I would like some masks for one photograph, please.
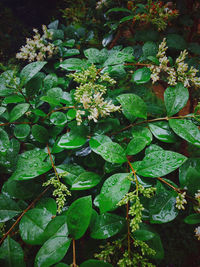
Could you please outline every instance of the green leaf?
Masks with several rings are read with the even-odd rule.
[[[8,149],[9,149],[10,145],[9,137],[7,133],[1,128],[0,129],[0,153],[1,153],[5,154]]]
[[[116,50],[110,50],[109,56],[104,63],[103,66],[104,67],[112,65],[116,65],[123,64],[126,62],[132,62],[134,61],[133,50],[131,47],[132,51],[132,54],[131,52],[126,50],[126,48],[125,47],[122,51]]]
[[[81,54],[79,53],[81,52],[77,49],[68,49],[64,52],[63,57],[71,57],[77,55]]]
[[[78,58],[71,58],[64,60],[60,65],[60,67],[66,70],[71,71],[80,71],[84,68],[86,68],[87,64],[85,63],[86,62]]]
[[[20,77],[22,85],[26,84],[29,80],[35,76],[44,66],[44,65],[48,63],[47,62],[37,61],[38,62],[34,62],[29,64],[24,67],[20,73]]]
[[[123,17],[119,22],[120,24],[133,19],[134,17],[134,15],[130,15],[130,16]]]
[[[84,53],[85,57],[87,57],[89,62],[94,64],[95,63],[100,63],[101,61],[101,54],[99,50],[95,48],[90,48],[85,50],[84,49]]]
[[[171,116],[175,114],[181,110],[186,104],[188,100],[189,96],[189,93],[187,88],[182,85],[184,84],[181,83],[179,83],[173,87],[169,87],[165,90],[164,95],[164,100],[168,116]]]
[[[2,193],[7,194],[11,197],[23,200],[30,199],[33,197],[36,192],[38,192],[40,185],[37,184],[32,182],[33,181],[21,181],[11,180],[7,180],[4,184],[2,188]]]
[[[13,82],[15,78],[15,72],[11,70],[8,70],[4,72],[0,75],[0,96],[8,96],[14,93],[14,92],[16,88],[16,84],[13,83],[15,82]]]
[[[113,163],[123,163],[127,161],[126,157],[125,152],[121,146],[117,143],[113,142],[108,142],[104,143],[97,148],[97,153],[101,155],[106,161]]]
[[[28,111],[30,105],[27,103],[21,103],[23,104],[19,104],[14,107],[11,111],[10,113],[10,117],[9,121],[12,122],[16,121],[18,119],[22,116]]]
[[[48,137],[48,132],[44,127],[37,124],[36,124],[32,126],[32,134],[33,136],[36,140],[37,141],[41,143],[47,143],[48,141],[49,135]]]
[[[126,8],[122,8],[116,7],[117,8],[112,8],[107,11],[106,14],[109,14],[111,12],[126,12],[132,14],[132,11]]]
[[[89,260],[88,260],[84,262],[79,266],[81,267],[112,267],[112,265],[106,262],[92,259],[91,259]]]
[[[29,98],[30,97],[34,96],[33,97],[37,95],[41,89],[43,85],[43,82],[45,75],[44,73],[38,72],[36,75],[27,82],[25,88],[26,90],[26,94]]]
[[[70,236],[74,239],[76,240],[81,238],[83,236],[87,229],[89,225],[92,212],[92,201],[91,196],[85,196],[87,197],[82,197],[74,201],[69,208],[67,212],[67,223],[69,231]]]
[[[56,202],[53,198],[47,197],[45,198],[43,198],[38,201],[35,207],[36,208],[41,209],[45,208],[46,209],[51,213],[53,214],[51,215],[56,215],[57,211],[57,206]]]
[[[47,225],[51,220],[52,214],[46,209],[42,209],[34,208],[25,213],[25,214],[22,218],[19,225],[19,229],[22,240],[28,244],[35,245],[40,245],[44,243],[45,241],[44,231]]]
[[[71,241],[71,239],[70,239],[65,236],[55,236],[57,237],[53,237],[45,242],[38,252],[35,259],[35,267],[47,267],[51,266],[56,263],[63,259],[69,248]]]
[[[74,109],[70,109],[67,111],[66,118],[67,116],[67,120],[72,120],[76,118],[76,110]]]
[[[142,48],[143,54],[145,57],[152,56],[156,56],[157,52],[158,52],[158,48],[156,44],[154,42],[148,41],[147,43],[146,41]]]
[[[142,84],[146,83],[150,80],[151,74],[151,72],[149,68],[145,67],[140,69],[139,69],[135,71],[132,77],[134,83],[135,82],[137,84]]]
[[[21,125],[16,125],[14,131],[14,133],[15,137],[19,139],[20,140],[22,140],[28,136],[30,132],[30,126],[27,124],[19,124]]]
[[[18,94],[14,95],[8,96],[5,98],[4,99],[2,103],[4,104],[17,103],[24,102],[24,97],[20,95],[16,95]]]
[[[74,164],[62,164],[58,166],[56,166],[57,171],[60,175],[60,173],[65,173],[65,174],[62,178],[66,184],[72,185],[73,182],[77,177],[78,176],[85,171],[81,166]]]
[[[0,196],[0,222],[5,222],[11,219],[17,215],[21,212],[21,210],[16,202],[9,197],[9,196],[2,194]]]
[[[51,73],[47,75],[43,81],[44,86],[44,90],[47,91],[52,88],[56,86],[57,86],[58,80],[58,78],[56,74],[55,73]]]
[[[91,188],[95,186],[100,182],[101,178],[99,175],[93,172],[85,172],[83,173],[82,173],[73,181],[72,185],[71,190],[86,190]]]
[[[186,188],[190,194],[194,195],[198,190],[200,187],[200,159],[198,158],[190,158],[180,167],[179,172],[179,180],[181,188]]]
[[[156,189],[156,195],[150,201],[149,205],[150,219],[150,223],[166,223],[171,221],[175,219],[178,214],[178,211],[176,207],[175,208],[177,194],[176,192],[172,190],[167,190],[158,180],[157,184]]]
[[[126,155],[135,155],[142,151],[146,146],[147,144],[147,140],[143,137],[137,137],[133,139],[129,142],[129,143],[126,150]]]
[[[117,97],[117,99],[122,106],[122,110],[132,115],[132,116],[146,119],[147,117],[147,110],[145,102],[138,96],[134,94],[122,94]],[[125,116],[128,118],[126,115],[126,113],[125,112]]]
[[[44,231],[44,235],[45,241],[53,237],[63,236],[67,237],[68,235],[68,229],[66,220],[66,216],[57,216],[51,220],[46,227]]]
[[[152,135],[150,131],[147,127],[141,126],[134,126],[131,130],[131,132],[134,138],[141,137],[145,138],[146,139],[146,143],[148,146],[151,142],[153,138],[152,139]]]
[[[156,177],[163,176],[173,171],[179,167],[185,162],[187,158],[184,156],[178,153],[171,151],[155,151],[157,152],[153,152],[146,155],[140,164],[138,169],[137,172],[138,174],[143,176],[146,177]]]
[[[1,266],[6,267],[25,267],[24,256],[23,250],[22,249],[20,245],[14,240],[8,236],[5,240],[0,248],[0,260]]]
[[[151,232],[151,228],[145,224],[143,223],[141,223],[140,226],[140,228],[133,233],[134,238],[138,240],[145,241],[152,239],[155,235],[155,234],[152,230]]]
[[[111,138],[107,137],[109,136],[103,135],[98,135],[94,136],[90,139],[89,144],[91,149],[96,153],[98,153],[98,152],[97,148],[102,144],[109,142],[112,142]]]
[[[65,114],[62,112],[55,112],[53,113],[52,113],[50,117],[50,121],[55,125],[61,126],[66,124],[67,123],[67,119]]]
[[[153,144],[150,145],[150,146],[146,148],[145,152],[145,156],[146,155],[150,153],[158,151],[162,152],[164,149],[157,145]]]
[[[128,179],[130,175],[129,173],[118,173],[109,177],[104,183],[101,189],[100,195],[99,198],[99,205],[101,213],[102,213],[116,209],[117,207],[118,202],[122,199],[129,190],[130,189],[131,181]]]
[[[170,143],[175,143],[177,140],[175,135],[171,129],[170,128],[168,122],[162,121],[158,122],[156,122],[150,123],[148,124],[151,131],[156,138],[163,142]]]
[[[158,260],[162,260],[164,257],[164,251],[161,239],[159,235],[159,234],[154,231],[155,236],[151,239],[147,241],[146,242],[150,248],[153,248],[151,249],[155,250],[156,254],[154,256],[150,256],[154,259]]]
[[[167,47],[172,48],[170,49],[183,50],[187,48],[187,44],[183,37],[184,36],[182,36],[178,34],[169,34],[166,36],[167,42]]]
[[[52,168],[51,161],[45,162],[45,160],[48,156],[48,154],[42,150],[40,149],[35,149],[33,150],[27,151],[21,154],[20,154],[16,169],[12,175],[9,179],[12,180],[26,180],[34,178],[49,171]]]
[[[106,239],[113,236],[121,231],[124,226],[126,223],[126,222],[124,218],[117,215],[108,213],[105,213],[98,216],[94,224],[91,229],[91,233],[90,236],[94,239]]]
[[[190,143],[198,147],[200,147],[200,132],[197,126],[189,120],[185,119],[170,119],[169,122],[169,124],[173,131],[179,136]]]
[[[199,224],[200,222],[200,214],[196,213],[192,214],[191,214],[184,219],[184,222],[188,224]]]

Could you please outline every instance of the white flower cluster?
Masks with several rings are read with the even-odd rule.
[[[96,5],[96,9],[101,9],[103,5],[106,5],[106,1],[108,0],[101,0],[99,1],[98,1]]]
[[[195,205],[195,212],[196,210],[199,214],[200,212],[200,191],[199,189],[195,195],[195,199],[196,199],[198,203],[196,207]]]
[[[113,85],[117,82],[114,79],[110,78],[107,73],[103,74],[99,74],[95,66],[91,65],[88,69],[78,73],[70,74],[69,76],[74,78],[74,80],[80,84],[76,89],[74,96],[79,108],[76,113],[76,119],[79,126],[82,122],[82,116],[85,115],[87,116],[89,120],[96,122],[100,116],[103,117],[110,115],[111,112],[119,111],[121,107],[113,105],[111,100],[108,101],[104,99],[103,95],[106,93],[107,89],[105,85],[99,83],[106,82]]]
[[[178,196],[176,198],[176,208],[180,210],[183,209],[184,210],[185,209],[184,204],[188,203],[187,202],[185,198],[186,196],[186,192],[182,192],[184,193],[178,193]]]
[[[46,58],[50,58],[57,51],[57,47],[53,44],[46,40],[52,38],[52,33],[50,33],[45,25],[42,25],[43,33],[42,37],[37,29],[33,29],[33,30],[35,34],[32,39],[28,38],[26,38],[26,45],[21,47],[20,52],[16,54],[16,58],[19,59],[27,60],[30,62],[37,60],[35,61],[42,61]]]
[[[189,87],[193,84],[198,87],[200,87],[200,77],[196,77],[198,70],[193,67],[189,69],[188,65],[184,61],[188,53],[186,50],[182,51],[179,56],[176,60],[176,63],[174,67],[169,67],[169,61],[166,55],[166,51],[168,47],[166,45],[166,38],[164,38],[162,42],[159,46],[159,50],[156,56],[158,58],[159,62],[159,66],[153,65],[149,67],[152,73],[151,76],[152,82],[154,83],[160,79],[159,74],[162,72],[166,72],[168,75],[167,79],[170,86],[171,85],[176,85],[178,81],[183,83],[185,87]]]
[[[199,225],[196,229],[195,227],[194,233],[195,231],[195,235],[199,241],[200,239],[200,227]]]

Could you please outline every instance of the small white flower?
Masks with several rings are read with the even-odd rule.
[[[187,202],[185,198],[186,194],[186,192],[182,192],[184,193],[178,193],[178,196],[176,198],[176,206],[179,210],[182,209],[184,210],[185,209],[184,204],[188,203]]]
[[[194,233],[195,231],[195,235],[199,241],[200,239],[200,227],[199,225],[196,229],[195,227]]]

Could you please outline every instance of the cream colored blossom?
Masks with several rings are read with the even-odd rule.
[[[185,209],[184,204],[188,203],[187,202],[185,198],[186,194],[186,192],[182,192],[184,193],[178,193],[178,196],[176,198],[176,206],[179,210],[183,209],[184,210]]]
[[[199,225],[196,229],[195,227],[194,233],[195,231],[195,235],[199,241],[200,239],[200,227]]]

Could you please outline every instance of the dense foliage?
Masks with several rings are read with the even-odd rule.
[[[21,62],[15,66],[3,66],[4,71],[0,74],[0,165],[2,189],[0,196],[0,228],[1,232],[0,261],[1,265],[18,267],[27,266],[43,267],[54,266],[106,267],[113,266],[149,266],[198,266],[198,241],[200,237],[200,150],[199,111],[200,107],[198,103],[200,83],[199,65],[200,46],[198,42],[198,28],[194,23],[199,19],[197,14],[192,21],[186,11],[188,7],[185,1],[175,3],[137,0],[139,1],[93,1],[86,3],[80,1],[79,5],[72,3],[71,7],[62,10],[63,18],[69,17],[66,23],[52,22],[47,27],[43,25],[41,30],[34,29],[33,38],[28,38],[15,57]],[[192,1],[191,11],[199,8],[198,1]]]

